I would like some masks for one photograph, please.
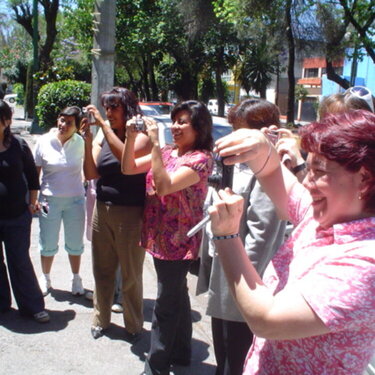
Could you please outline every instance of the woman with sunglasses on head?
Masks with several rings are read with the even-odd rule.
[[[94,209],[92,224],[92,257],[95,283],[94,298],[94,317],[91,329],[92,336],[96,339],[101,337],[110,324],[115,284],[116,269],[120,263],[122,282],[122,294],[123,314],[125,326],[125,337],[128,341],[132,340],[141,333],[143,325],[143,294],[142,275],[143,263],[145,254],[139,243],[145,197],[145,173],[139,173],[132,176],[126,176],[122,174],[120,161],[126,135],[126,122],[134,116],[142,114],[136,96],[127,88],[116,87],[101,95],[101,103],[104,108],[108,122],[103,119],[98,109],[93,105],[87,106],[87,110],[94,118],[94,122],[90,123],[85,118],[81,131],[85,141],[85,151],[84,172],[87,180],[97,179],[96,188],[96,201]],[[135,153],[138,157],[150,153],[150,144],[147,135],[139,133],[134,141]],[[101,142],[93,141],[90,125],[99,125],[104,137]]]
[[[62,221],[64,226],[65,249],[68,253],[71,270],[73,275],[71,289],[72,295],[84,295],[84,290],[81,278],[79,274],[81,258],[84,248],[83,238],[85,223],[85,200],[83,182],[83,173],[84,141],[78,133],[82,113],[79,107],[74,106],[64,108],[58,115],[56,127],[50,129],[50,131],[39,138],[34,149],[34,157],[38,172],[42,173],[41,182],[41,189],[38,203],[40,231],[39,244],[41,255],[42,276],[38,279],[43,295],[47,295],[51,288],[51,279],[50,274],[54,258],[58,250],[59,234]]]
[[[137,117],[127,122],[127,135],[122,160],[122,170],[124,174],[147,173],[146,186],[146,201],[141,240],[141,244],[153,257],[158,283],[158,290],[152,318],[151,345],[145,364],[145,375],[167,375],[172,364],[189,366],[191,359],[191,348],[192,328],[191,311],[187,285],[187,274],[192,261],[197,258],[201,239],[200,235],[187,237],[188,230],[199,222],[203,214],[203,205],[208,186],[208,177],[212,171],[212,119],[205,104],[194,100],[190,100],[176,105],[171,112],[172,124],[171,130],[174,144],[160,147],[157,122],[150,118],[143,118],[152,146],[151,154],[137,159],[134,149],[138,132],[136,127]]]
[[[319,118],[321,119],[328,114],[333,113],[340,113],[351,110],[363,109],[374,113],[374,99],[369,89],[365,87],[360,86],[356,86],[350,88],[343,93],[333,94],[323,98],[323,99],[319,105],[319,111],[318,109]]]
[[[296,227],[291,235],[278,251],[267,268],[262,280],[246,257],[238,234],[242,205],[241,197],[235,195],[230,191],[220,191],[221,200],[209,209],[216,247],[232,291],[243,315],[256,337],[250,349],[244,369],[244,374],[270,375],[309,374],[313,375],[332,374],[362,375],[375,349],[375,163],[375,114],[362,109],[329,116],[302,128],[300,132],[302,148],[307,152],[307,175],[302,184],[281,164],[277,152],[262,132],[242,129],[217,141],[216,148],[221,156],[227,156],[227,163],[246,162],[252,170],[258,171],[258,179],[278,210],[280,217],[290,220]]]
[[[24,140],[11,134],[12,111],[8,104],[0,99],[0,313],[5,313],[11,309],[11,294],[7,271],[4,261],[3,245],[6,253],[7,266],[13,292],[19,311],[23,315],[31,315],[38,323],[48,322],[50,318],[45,310],[44,299],[39,286],[29,254],[32,215],[37,212],[37,192],[40,187],[37,172],[30,148]]]

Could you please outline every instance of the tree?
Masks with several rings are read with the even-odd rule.
[[[361,43],[366,50],[368,54],[372,59],[375,64],[375,53],[374,49],[375,45],[375,41],[373,37],[375,32],[375,12],[374,10],[375,4],[373,0],[339,0],[339,4],[340,3],[344,12],[344,15],[346,22],[350,22],[358,34],[358,38]]]
[[[38,3],[42,6],[44,15],[45,27],[45,37],[43,41],[40,33],[38,30],[39,49],[39,53],[38,55],[41,72],[46,72],[52,65],[51,53],[53,49],[57,34],[56,21],[59,8],[60,0],[38,0]],[[31,1],[26,0],[10,0],[11,7],[14,13],[14,18],[19,24],[23,26],[29,35],[33,38],[34,29],[33,28],[33,18]]]

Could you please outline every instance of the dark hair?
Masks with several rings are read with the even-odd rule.
[[[134,93],[126,88],[118,87],[114,87],[112,90],[102,93],[101,98],[101,103],[103,107],[110,106],[114,106],[121,105],[124,110],[124,123],[125,123],[134,116],[138,114],[142,114],[137,97]]]
[[[6,120],[11,120],[12,118],[12,111],[10,107],[5,101],[0,99],[0,121],[5,124]],[[10,143],[12,136],[10,126],[9,126],[4,129],[4,138],[3,142],[4,146],[8,146]]]
[[[275,125],[279,127],[280,123],[280,113],[278,107],[274,104],[266,100],[262,99],[246,99],[232,108],[231,109],[228,114],[228,121],[232,126],[238,124],[243,124],[250,128],[256,129],[260,129],[263,127],[267,127],[271,125]]]
[[[58,118],[62,116],[70,116],[74,117],[76,129],[79,130],[82,117],[82,112],[80,108],[76,106],[70,106],[72,107],[67,107],[62,110],[58,115]]]
[[[340,113],[345,112],[351,110],[366,110],[372,112],[371,108],[366,101],[356,96],[346,92],[347,93],[342,93],[334,94],[324,97],[319,106],[318,114],[320,119],[322,119],[326,116],[331,113]]]
[[[368,184],[369,188],[363,198],[365,200],[370,211],[375,211],[375,114],[370,111],[362,110],[355,110],[342,113],[328,115],[318,122],[314,122],[301,128],[299,132],[301,137],[301,147],[306,151],[320,154],[327,159],[336,162],[345,168],[349,172],[357,172],[362,166],[366,169],[371,177]]]
[[[211,151],[213,146],[212,127],[212,118],[206,106],[201,102],[194,100],[189,100],[177,104],[172,110],[171,114],[171,118],[174,123],[177,114],[181,111],[186,111],[190,114],[191,120],[191,124],[193,128],[197,133],[197,135],[193,149],[198,150],[206,150]]]

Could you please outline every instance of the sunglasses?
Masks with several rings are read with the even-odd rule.
[[[349,92],[352,95],[357,97],[365,101],[369,106],[373,113],[374,111],[374,107],[373,98],[371,92],[368,88],[361,86],[355,86],[350,88],[345,92]]]

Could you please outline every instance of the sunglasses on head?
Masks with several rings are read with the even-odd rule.
[[[355,86],[350,88],[346,91],[348,92],[352,95],[357,97],[365,101],[369,106],[373,113],[374,111],[374,105],[372,96],[371,92],[368,88],[361,86]]]

